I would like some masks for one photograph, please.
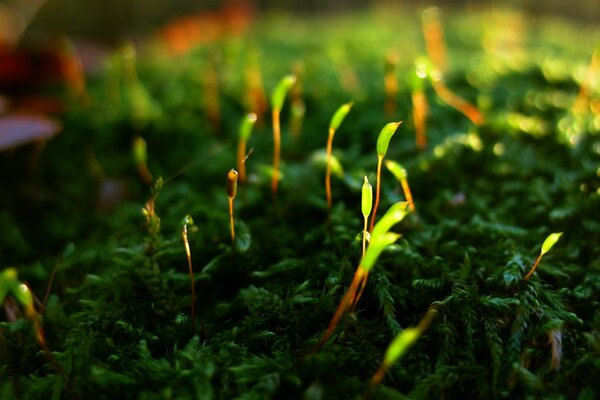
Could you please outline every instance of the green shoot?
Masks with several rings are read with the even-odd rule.
[[[370,244],[355,273],[354,277],[348,290],[343,297],[332,318],[325,333],[313,350],[318,351],[329,339],[342,319],[352,310],[356,307],[365,285],[370,271],[373,267],[379,256],[385,248],[393,243],[398,239],[400,235],[388,231],[398,223],[409,213],[407,202],[400,202],[393,205],[380,220],[372,231]]]
[[[153,187],[151,196],[147,202],[142,210],[143,215],[145,216],[148,227],[149,234],[154,237],[160,232],[160,219],[155,211],[155,206],[156,200],[162,189],[163,183],[162,177],[159,177],[156,181]]]
[[[273,170],[273,174],[271,186],[273,194],[276,197],[279,178],[280,148],[281,144],[280,115],[285,99],[287,93],[296,81],[296,77],[293,75],[287,75],[281,79],[275,88],[272,94],[271,100],[274,143]]]
[[[389,143],[393,135],[402,121],[389,123],[382,128],[378,138],[376,147],[378,159],[377,170],[377,179],[376,190],[375,205],[373,209],[369,231],[372,232],[374,227],[376,215],[380,200],[381,180],[381,173],[382,163],[389,146]]]
[[[346,116],[349,112],[354,102],[350,102],[340,106],[334,114],[330,122],[329,129],[328,139],[327,144],[327,152],[326,173],[325,182],[327,203],[330,210],[332,204],[331,184],[332,152],[332,145],[334,136],[336,131],[339,127]]]
[[[229,202],[230,226],[231,236],[232,246],[236,238],[235,237],[234,217],[233,208],[233,203],[237,193],[237,187],[238,173],[235,169],[231,169],[227,175],[227,179],[226,190]]]
[[[382,381],[387,370],[411,348],[428,327],[433,319],[437,314],[437,309],[432,305],[416,327],[410,327],[405,329],[397,335],[389,346],[385,354],[383,362],[377,372],[375,373],[370,382],[370,387],[373,387],[377,385]]]
[[[533,273],[537,267],[542,258],[556,243],[559,239],[563,233],[561,232],[559,233],[553,233],[548,236],[544,241],[542,245],[540,253],[531,269],[523,279],[527,281]]]
[[[415,207],[412,195],[407,179],[407,174],[406,169],[399,164],[394,161],[390,160],[386,160],[385,164],[388,169],[396,178],[400,183],[402,187],[406,201],[408,202],[411,211],[415,212]]]
[[[41,317],[34,307],[34,297],[29,287],[17,279],[17,272],[15,268],[8,268],[0,273],[0,305],[3,304],[7,296],[11,295],[23,309],[26,318],[32,321],[36,340],[44,352],[49,361],[66,384],[67,382],[67,377],[62,367],[54,357],[47,345],[45,334],[41,321]]]
[[[385,99],[384,110],[387,117],[393,117],[396,107],[396,99],[398,91],[398,85],[396,75],[396,66],[398,62],[398,54],[391,52],[385,57],[384,78],[384,85]]]
[[[257,119],[257,115],[254,113],[248,113],[243,119],[240,125],[239,130],[239,138],[237,150],[237,168],[239,172],[239,179],[241,183],[245,183],[246,179],[246,169],[245,165],[246,151],[247,143],[251,135],[252,131]]]
[[[151,184],[153,180],[152,174],[150,172],[147,166],[147,144],[145,140],[140,136],[135,136],[132,146],[133,158],[140,178],[143,182],[147,184]]]
[[[194,223],[192,217],[188,215],[186,215],[183,220],[182,225],[182,237],[186,253],[188,264],[191,287],[192,298],[191,303],[191,311],[190,311],[192,331],[196,330],[195,329],[195,304],[196,300],[195,289],[195,282],[192,264],[191,253],[188,238],[188,227],[189,225],[191,230],[194,226]]]
[[[362,193],[361,210],[363,215],[364,221],[363,229],[362,246],[362,258],[364,258],[366,249],[367,230],[368,218],[371,212],[372,208],[372,203],[373,197],[372,188],[366,175],[364,177],[364,182],[362,188]]]

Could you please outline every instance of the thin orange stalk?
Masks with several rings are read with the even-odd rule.
[[[427,102],[425,95],[422,89],[413,91],[412,95],[413,113],[413,118],[415,126],[416,144],[418,149],[423,150],[425,149],[427,144],[426,131],[426,124]]]
[[[529,272],[528,272],[524,278],[524,280],[526,280],[527,281],[533,273],[537,267],[542,258],[543,254],[540,254],[537,258],[534,264]]]
[[[408,184],[407,179],[402,179],[400,182],[407,202],[408,202],[410,210],[415,212],[415,206],[413,200],[412,194],[410,190],[410,188]]]
[[[355,274],[352,282],[348,290],[343,297],[331,320],[327,329],[322,338],[312,350],[314,352],[319,351],[327,342],[332,335],[340,321],[347,315],[348,311],[352,308],[356,301],[356,295],[359,288],[366,279],[368,275],[364,269],[359,266]]]
[[[437,7],[431,7],[423,12],[423,32],[428,55],[434,63],[442,72],[446,70],[447,66],[446,44],[445,43],[443,28],[440,16],[441,12]]]
[[[195,331],[195,304],[196,300],[195,289],[195,282],[192,264],[191,256],[191,252],[188,239],[188,233],[187,222],[183,225],[182,233],[182,237],[184,244],[185,249],[188,263],[189,273],[191,285],[192,300],[191,301],[191,320],[192,330]]]
[[[383,156],[378,156],[377,172],[377,176],[376,193],[375,202],[371,218],[370,226],[369,230],[370,234],[373,230],[378,207],[380,199],[380,195],[381,169],[383,160]]]
[[[233,198],[229,198],[229,208],[230,220],[230,224],[231,238],[233,244],[235,240],[234,215],[233,212]]]
[[[326,164],[326,172],[325,183],[327,203],[330,210],[332,205],[331,182],[331,166],[332,146],[335,130],[330,127],[329,129],[329,133],[328,137],[326,155],[327,153]]]
[[[246,179],[246,172],[245,163],[246,153],[247,141],[241,138],[238,143],[236,159],[237,159],[237,167],[239,174],[239,179],[241,183],[245,183]]]
[[[448,88],[445,85],[441,80],[433,80],[432,83],[434,89],[439,97],[446,103],[459,111],[469,118],[474,124],[479,125],[483,124],[484,120],[483,114],[474,106],[459,96],[454,93]]]
[[[237,192],[237,185],[238,173],[235,169],[231,169],[227,175],[227,182],[226,189],[229,202],[230,225],[232,245],[234,244],[235,238],[234,216],[233,209],[233,202],[236,196]]]
[[[280,132],[280,109],[273,109],[272,112],[273,132],[274,144],[273,169],[273,173],[271,185],[273,196],[275,197],[277,196],[277,192],[279,177],[280,150],[281,133]]]

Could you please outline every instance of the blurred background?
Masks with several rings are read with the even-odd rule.
[[[88,39],[105,43],[113,43],[123,39],[151,33],[175,19],[201,12],[222,12],[227,9],[243,9],[254,15],[284,11],[304,14],[308,16],[336,14],[387,6],[421,8],[434,4],[430,1],[351,0],[259,0],[237,1],[200,0],[6,0],[0,0],[0,43],[13,42],[17,36],[24,43],[31,43],[57,36],[65,36]],[[533,18],[544,17],[558,17],[574,19],[584,24],[596,24],[600,19],[600,8],[597,0],[574,0],[570,1],[558,0],[510,0],[499,2],[488,0],[442,0],[434,3],[444,9],[459,8],[479,8],[493,6],[517,8]]]

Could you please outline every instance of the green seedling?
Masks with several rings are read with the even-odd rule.
[[[235,169],[231,169],[227,175],[227,179],[226,190],[228,198],[229,204],[230,226],[231,236],[232,246],[236,238],[235,237],[234,214],[233,209],[234,200],[237,193],[237,189],[238,173]]]
[[[402,124],[402,120],[398,122],[388,123],[382,129],[378,137],[376,149],[378,158],[377,169],[377,176],[376,191],[375,204],[373,209],[369,231],[372,232],[375,224],[376,215],[380,200],[381,180],[381,173],[382,163],[388,149],[390,140],[400,124]]]
[[[191,284],[191,295],[192,293],[191,308],[190,314],[191,320],[192,330],[195,330],[195,304],[196,300],[195,287],[195,282],[192,263],[190,247],[188,237],[188,226],[191,231],[195,226],[192,217],[186,214],[182,222],[182,238],[184,245],[185,250],[188,264],[190,280]]]
[[[280,115],[285,99],[287,93],[296,81],[296,77],[293,75],[287,75],[281,79],[273,91],[271,99],[274,145],[273,168],[273,173],[271,185],[273,196],[276,196],[279,178],[280,149],[281,145]]]
[[[246,169],[245,164],[247,143],[251,135],[254,126],[257,120],[257,115],[254,113],[248,113],[243,119],[240,125],[239,130],[239,138],[237,150],[237,167],[239,174],[239,179],[240,183],[246,183]]]
[[[7,297],[10,296],[15,299],[18,305],[23,309],[25,317],[32,321],[33,325],[35,338],[53,367],[61,377],[66,384],[67,378],[62,367],[54,357],[47,345],[45,334],[41,321],[41,318],[34,305],[34,297],[29,287],[24,283],[18,280],[16,268],[8,268],[0,273],[0,305],[4,303]]]
[[[148,228],[149,234],[154,238],[160,231],[160,225],[161,221],[155,211],[156,200],[162,189],[163,183],[162,177],[159,177],[156,181],[153,187],[151,192],[151,196],[147,202],[142,210],[143,215],[145,216]]]
[[[153,182],[153,178],[148,168],[147,163],[148,156],[147,155],[147,144],[145,140],[140,136],[136,136],[133,141],[132,148],[133,156],[137,171],[140,178],[143,182],[149,185]]]
[[[372,188],[366,175],[365,174],[362,189],[361,209],[364,221],[363,227],[362,248],[362,256],[364,259],[366,248],[366,242],[368,233],[367,229],[368,219],[372,209],[373,193]]]
[[[325,333],[313,350],[318,351],[329,339],[342,319],[352,310],[356,307],[359,299],[357,295],[365,285],[370,271],[374,266],[378,258],[384,249],[395,242],[401,235],[389,231],[393,226],[401,221],[410,212],[406,202],[400,202],[393,205],[380,220],[372,231],[370,242],[365,254],[356,270],[354,277],[348,290],[343,297],[334,314]]]
[[[416,327],[410,327],[405,329],[397,335],[389,346],[385,354],[384,359],[379,368],[370,381],[370,387],[377,386],[383,379],[387,370],[403,356],[416,342],[429,326],[431,322],[438,312],[436,308],[432,305]]]
[[[332,205],[331,182],[332,156],[332,144],[335,133],[352,107],[353,102],[349,102],[339,107],[334,114],[330,122],[327,144],[327,153],[326,170],[325,183],[327,203],[330,210]]]
[[[396,99],[398,91],[398,85],[396,75],[396,66],[398,62],[398,54],[391,52],[385,57],[384,78],[384,85],[385,99],[384,110],[387,117],[393,117],[396,107]]]
[[[542,245],[540,253],[531,269],[523,279],[527,281],[536,269],[542,258],[556,243],[562,235],[562,232],[558,233],[553,233],[548,236],[544,241]]]
[[[400,183],[402,187],[406,201],[408,202],[411,211],[415,212],[415,207],[412,195],[407,179],[407,174],[406,169],[399,164],[391,160],[386,160],[385,164],[387,168],[396,178]]]

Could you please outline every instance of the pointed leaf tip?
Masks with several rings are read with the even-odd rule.
[[[557,233],[553,233],[548,236],[544,241],[542,245],[541,252],[542,255],[548,252],[556,243],[559,239],[563,233],[564,232],[561,232]]]
[[[335,131],[336,130],[337,130],[353,106],[353,102],[349,102],[344,104],[337,109],[332,118],[330,124],[330,129]]]
[[[281,110],[286,97],[287,93],[292,86],[296,83],[297,79],[295,75],[286,75],[279,81],[272,94],[271,103],[273,110]]]
[[[379,157],[384,157],[387,152],[391,138],[396,131],[399,125],[402,124],[402,120],[398,122],[394,122],[386,124],[382,129],[378,137],[376,149],[377,149],[377,153]]]

